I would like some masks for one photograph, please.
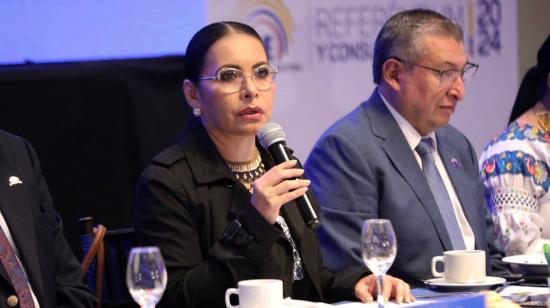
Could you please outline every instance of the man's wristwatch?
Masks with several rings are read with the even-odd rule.
[[[223,234],[223,238],[228,241],[231,242],[240,247],[246,246],[253,238],[244,228],[241,222],[237,219],[233,219],[225,228]]]

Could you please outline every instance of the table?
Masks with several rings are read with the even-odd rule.
[[[399,305],[394,302],[387,303],[385,307],[421,307],[425,308],[438,307],[447,308],[462,307],[477,308],[475,307],[485,308],[485,295],[482,293],[471,291],[438,292],[437,290],[426,288],[414,288],[413,293],[418,299],[413,303]],[[521,286],[511,285],[499,290],[499,295],[517,302],[524,307],[546,307],[544,302],[546,297],[550,292],[548,287],[543,287]],[[376,303],[367,304],[354,302],[342,302],[337,304],[338,308],[364,308],[377,307]]]

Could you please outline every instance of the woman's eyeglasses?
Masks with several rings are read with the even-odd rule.
[[[251,77],[256,87],[260,91],[266,91],[270,89],[274,82],[277,72],[277,68],[270,64],[264,64],[253,69],[253,73],[249,75],[245,75],[242,71],[236,68],[227,67],[223,67],[218,70],[215,75],[211,76],[201,77],[197,79],[198,81],[207,80],[217,80],[219,83],[222,90],[227,93],[234,93],[240,91],[244,83],[245,78]]]

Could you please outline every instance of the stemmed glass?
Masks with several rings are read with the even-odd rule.
[[[378,307],[384,307],[383,285],[384,275],[391,266],[396,256],[397,246],[395,233],[392,225],[390,221],[386,219],[369,219],[364,222],[362,233],[361,244],[363,261],[369,269],[377,278],[377,299]]]
[[[158,303],[162,296],[166,287],[167,281],[167,274],[163,258],[158,247],[136,247],[131,249],[128,259],[126,277],[126,282],[130,293],[134,300],[143,308],[152,308]]]

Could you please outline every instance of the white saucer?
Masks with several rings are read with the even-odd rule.
[[[451,288],[467,288],[465,289],[474,288],[480,288],[492,286],[505,283],[506,281],[504,278],[491,276],[487,276],[485,281],[476,283],[464,283],[448,282],[443,278],[437,278],[429,279],[424,281],[427,285],[432,286]]]
[[[548,275],[548,264],[543,254],[531,254],[529,255],[519,255],[504,257],[502,260],[503,262],[516,265],[520,268],[523,273],[527,274],[531,274]]]

